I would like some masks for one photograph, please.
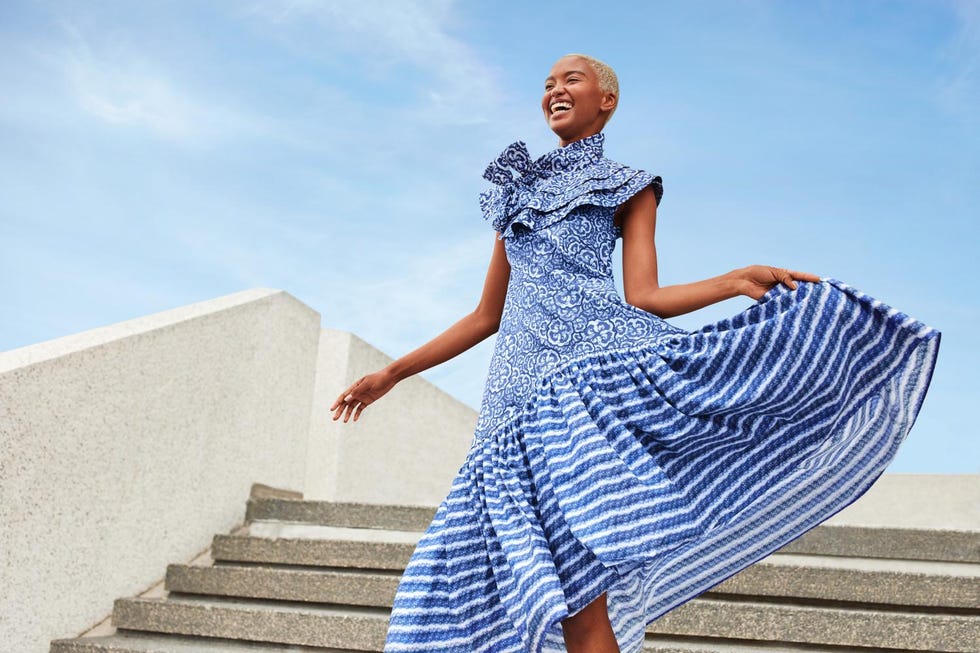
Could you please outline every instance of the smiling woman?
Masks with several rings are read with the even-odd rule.
[[[481,299],[475,310],[430,342],[348,387],[333,403],[334,419],[356,417],[400,380],[457,355],[493,333],[498,333],[473,442],[448,494],[408,563],[394,599],[385,651],[638,653],[646,625],[806,532],[860,497],[885,469],[912,426],[929,386],[941,333],[836,279],[764,265],[750,265],[703,281],[660,287],[653,231],[663,190],[662,178],[604,157],[602,131],[619,98],[588,58],[572,54],[557,61],[546,78],[541,109],[560,146],[533,161],[523,141],[510,145],[483,172],[492,187],[480,195],[481,208],[497,234]],[[665,320],[741,294],[757,301],[738,315],[687,332]],[[616,292],[611,258],[618,238],[623,238],[623,298]]]
[[[560,146],[534,160],[522,141],[508,146],[483,172],[491,187],[480,195],[481,209],[497,235],[478,307],[432,341],[346,388],[333,402],[334,419],[355,417],[403,379],[455,356],[496,332],[497,336],[472,445],[446,496],[410,559],[395,595],[385,646],[385,651],[495,653],[637,653],[642,649],[646,625],[827,519],[859,497],[879,477],[913,424],[931,380],[941,333],[836,279],[772,266],[751,265],[705,280],[660,287],[654,233],[663,187],[660,176],[607,159],[601,131],[619,102],[613,76],[580,54],[559,58],[546,78],[541,109]],[[690,332],[669,323],[668,319],[741,294],[756,300],[750,309]],[[623,299],[616,290],[611,256],[617,239],[623,239]]]
[[[559,137],[559,144],[563,147],[569,143],[602,130],[608,122],[618,105],[619,92],[618,81],[614,71],[607,64],[586,55],[572,54],[561,58],[552,68],[545,82],[545,92],[542,98],[542,109],[550,127]]]

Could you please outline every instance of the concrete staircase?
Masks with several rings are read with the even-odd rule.
[[[234,533],[216,535],[209,551],[189,564],[170,564],[163,586],[137,597],[116,599],[111,621],[79,638],[52,641],[50,653],[236,653],[381,651],[391,604],[401,575],[417,540],[435,514],[432,508],[319,502],[254,494],[248,501],[245,525]],[[696,599],[661,617],[648,627],[645,651],[664,653],[738,653],[788,651],[832,652],[851,651],[980,651],[980,535],[975,532],[869,528],[823,525]]]

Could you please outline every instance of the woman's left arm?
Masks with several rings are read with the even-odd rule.
[[[648,187],[619,207],[615,216],[620,217],[623,242],[623,277],[625,301],[665,319],[685,314],[724,300],[743,295],[758,299],[778,283],[783,283],[792,289],[796,288],[795,279],[819,283],[820,277],[814,274],[761,265],[752,265],[696,282],[660,287],[658,281],[655,235],[657,208],[656,199],[652,188]]]

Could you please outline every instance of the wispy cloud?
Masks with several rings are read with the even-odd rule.
[[[940,80],[938,89],[940,101],[944,108],[970,124],[980,124],[977,109],[980,104],[980,4],[973,0],[954,0],[951,4],[959,24],[958,29],[944,49],[945,58],[950,62],[950,69],[947,75]]]
[[[256,116],[247,114],[239,107],[229,106],[218,97],[190,89],[188,81],[180,79],[180,72],[169,69],[163,62],[155,60],[144,51],[110,40],[95,40],[66,18],[58,20],[66,39],[50,51],[49,57],[63,74],[75,105],[86,113],[110,125],[144,130],[164,139],[183,144],[203,145],[268,131],[269,126]]]
[[[281,0],[251,4],[248,13],[262,17],[283,29],[313,21],[320,32],[315,37],[331,44],[330,48],[347,52],[363,72],[380,76],[391,75],[406,65],[429,78],[419,94],[416,118],[435,124],[480,124],[489,122],[494,106],[502,96],[497,69],[481,60],[468,45],[451,34],[456,4],[450,0],[431,2],[405,1],[323,2],[312,0]]]

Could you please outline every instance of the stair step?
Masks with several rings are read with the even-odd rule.
[[[782,551],[788,553],[975,563],[980,563],[980,532],[970,531],[887,528],[868,528],[855,526],[824,524],[815,528],[783,547]],[[271,520],[326,526],[424,532],[435,515],[434,507],[348,503],[281,498],[250,498],[246,513],[246,521]]]
[[[652,635],[647,633],[642,649],[644,653],[858,653],[857,649],[849,648],[817,646],[808,644],[801,645],[782,643],[740,641],[709,638],[677,638],[666,636]],[[888,649],[887,653],[912,653],[905,649]],[[867,653],[881,653],[883,649],[862,649]]]
[[[980,638],[980,615],[864,609],[741,601],[704,597],[694,599],[656,620],[647,631],[660,636],[706,638],[764,643],[808,644],[824,646],[869,647],[922,651],[972,652]],[[235,600],[172,595],[165,599],[117,599],[112,620],[117,628],[326,647],[345,647],[360,650],[379,650],[383,643],[389,612],[386,608],[377,608],[240,599]]]
[[[933,651],[975,653],[980,636],[980,616],[892,610],[880,610],[740,601],[704,597],[691,600],[659,618],[650,625],[647,632],[676,636],[709,637],[777,643],[817,644],[825,646],[866,647],[920,651]]]
[[[396,542],[415,545],[422,536],[423,531],[392,529],[376,529],[360,527],[330,526],[306,524],[302,523],[263,520],[250,523],[236,534],[246,534],[254,537],[302,539],[338,539],[369,542]]]
[[[711,593],[821,600],[900,606],[980,609],[980,564],[836,557],[776,553],[765,558],[711,589]]]
[[[824,524],[815,528],[783,547],[780,552],[856,557],[980,563],[980,531],[951,531],[918,529],[874,528],[828,525]]]
[[[250,498],[247,503],[246,521],[271,520],[302,523],[316,525],[424,532],[434,517],[437,508],[426,506],[410,506],[321,501],[312,501],[278,498]]]
[[[151,634],[119,629],[114,635],[53,640],[48,653],[355,653],[353,649],[330,649],[283,644],[255,642],[246,642],[224,639],[164,634]]]
[[[164,598],[123,598],[115,601],[112,619],[115,627],[133,630],[330,648],[351,649],[361,651],[380,651],[383,646],[390,611],[384,609],[335,605],[300,605],[271,601],[243,600],[222,600],[210,597],[206,600],[168,597]]]
[[[848,568],[844,563],[865,563],[869,561],[784,555],[774,555],[757,563],[712,589],[709,594],[780,597],[796,600],[815,600],[903,606],[980,609],[980,565],[956,565],[952,563],[931,563],[936,568],[925,574],[922,569],[904,570],[902,566],[928,564],[899,561],[872,561],[878,568]],[[210,566],[171,564],[167,568],[166,589],[173,592],[325,603],[345,603],[390,608],[401,576],[398,570],[347,569],[343,568],[220,563]]]
[[[207,637],[164,634],[149,634],[138,631],[119,629],[114,635],[53,640],[48,653],[359,653],[354,649],[327,648],[260,642],[249,642]],[[643,646],[644,653],[847,653],[848,649],[820,647],[809,645],[799,646],[788,644],[746,643],[698,638],[690,639],[681,639],[648,635]],[[893,649],[888,653],[903,653]]]
[[[795,598],[909,606],[963,608],[980,608],[980,564],[789,554],[780,552],[769,556],[715,587],[711,592],[755,596],[783,596]],[[402,572],[408,562],[420,534],[412,531],[392,531],[273,522],[258,522],[250,525],[247,534],[214,536],[212,558],[223,563],[250,563],[338,568],[374,569]]]
[[[393,537],[388,541],[377,539],[354,539],[358,534],[353,532],[350,537],[338,537],[334,539],[318,539],[279,537],[272,538],[243,535],[215,535],[212,541],[211,556],[219,561],[269,563],[398,570],[403,572],[416,546],[415,541],[398,541],[396,533],[379,532]]]
[[[203,566],[172,564],[167,567],[165,586],[169,592],[235,597],[284,600],[300,602],[344,604],[390,608],[401,577],[400,572],[318,568],[223,565]]]

